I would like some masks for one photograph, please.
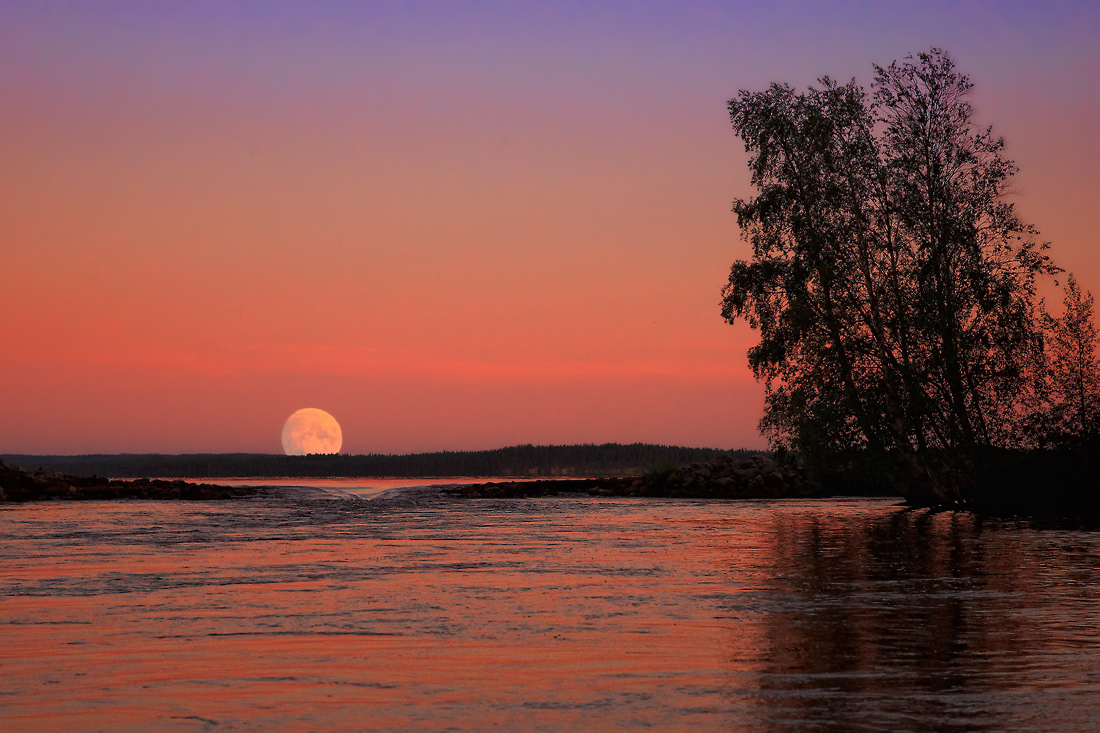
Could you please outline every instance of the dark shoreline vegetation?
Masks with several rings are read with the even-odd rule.
[[[354,477],[414,478],[480,476],[517,477],[595,477],[639,475],[658,465],[678,465],[709,461],[727,452],[721,450],[635,443],[626,445],[610,443],[554,446],[528,444],[483,451],[447,451],[398,455],[385,454],[288,456],[277,454],[144,454],[30,455],[16,454],[0,455],[1,460],[25,470],[131,478],[150,477],[173,478]],[[735,450],[727,453],[739,458],[760,455],[763,451]]]
[[[495,482],[446,489],[449,493],[469,498],[517,498],[575,493],[603,496],[634,496],[733,499],[769,499],[792,498],[822,499],[842,497],[902,497],[910,508],[943,511],[968,511],[992,517],[1011,517],[1100,519],[1100,446],[1055,450],[1013,451],[993,448],[980,454],[966,476],[958,479],[965,487],[965,498],[950,502],[937,501],[927,493],[905,496],[902,488],[891,477],[897,474],[865,453],[832,463],[828,469],[808,469],[802,461],[784,452],[739,457],[723,455],[711,461],[683,466],[663,465],[650,470],[644,476],[563,481]]]
[[[801,459],[784,452],[702,450],[648,446],[662,456],[643,472],[622,464],[619,470],[583,477],[547,463],[510,474],[512,479],[443,488],[448,495],[469,499],[516,498],[568,495],[721,499],[823,499],[841,497],[903,497],[889,470],[865,453],[832,464],[828,469],[808,468]],[[1023,451],[989,450],[970,468],[967,498],[958,502],[921,501],[928,495],[904,497],[909,508],[972,511],[982,515],[1100,519],[1100,446],[1080,446],[1075,449]],[[97,475],[78,476],[56,470],[57,466],[127,465],[132,469],[153,465],[184,465],[196,456],[23,456],[22,465],[38,465],[37,470],[23,470],[0,460],[0,503],[51,500],[149,499],[220,500],[241,498],[256,495],[261,487],[232,487],[174,479],[108,479]],[[350,472],[349,464],[341,461],[355,456],[289,457],[300,472],[249,476],[253,478],[318,477],[394,478],[400,476],[362,476]],[[475,453],[420,454],[448,456],[452,462],[443,461],[436,466],[468,465],[483,453],[512,456],[517,448]],[[202,455],[206,466],[240,465],[241,455]],[[543,446],[530,455],[575,455],[578,446]],[[677,452],[706,454],[707,460],[683,464],[668,459]],[[437,474],[405,474],[406,478],[439,478],[460,475],[445,471]],[[619,446],[622,456],[636,457],[640,446]],[[606,459],[610,446],[586,446]],[[320,471],[334,466],[344,469],[342,473]],[[263,454],[262,458],[288,458]]]

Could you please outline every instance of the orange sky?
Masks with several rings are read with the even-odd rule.
[[[304,5],[224,3],[53,5],[15,2],[0,8],[0,250],[3,256],[0,453],[279,451],[282,420],[300,406],[324,408],[342,422],[346,453],[492,448],[515,443],[652,442],[721,447],[758,447],[762,391],[744,365],[752,332],[722,323],[717,302],[732,260],[748,255],[730,212],[731,199],[750,194],[742,146],[730,129],[724,102],[738,91],[776,80],[801,85],[824,73],[870,81],[870,66],[941,44],[974,79],[977,117],[1004,135],[1022,171],[1016,182],[1021,213],[1054,243],[1054,256],[1092,290],[1100,290],[1100,263],[1095,254],[1100,86],[1099,13],[1086,4],[1063,4],[1041,12],[1019,5],[916,4],[887,10],[859,2],[835,13],[793,3],[765,10],[726,4],[567,4],[531,12],[497,4]]]

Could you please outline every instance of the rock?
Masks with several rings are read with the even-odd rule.
[[[761,474],[761,480],[764,486],[769,489],[779,489],[783,487],[785,482],[779,474],[774,472],[769,472]]]
[[[257,489],[250,487],[227,487],[208,484],[193,484],[180,480],[171,482],[158,480],[142,479],[134,481],[109,480],[96,477],[82,477],[56,473],[48,477],[41,470],[32,474],[7,465],[0,461],[0,476],[4,479],[5,487],[0,493],[0,501],[9,502],[52,500],[88,500],[130,498],[176,499],[185,498],[202,498],[217,500],[239,497],[256,493]]]

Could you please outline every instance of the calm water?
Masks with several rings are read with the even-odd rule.
[[[451,499],[433,488],[340,481],[309,489],[283,487],[261,498],[225,503],[144,502],[50,503],[0,508],[0,729],[206,730],[451,729],[958,730],[1100,730],[1100,532],[976,520],[972,515],[908,512],[888,501],[814,502],[726,502],[568,498],[500,501]]]

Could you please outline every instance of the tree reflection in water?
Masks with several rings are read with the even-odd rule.
[[[984,522],[972,514],[899,511],[872,517],[841,513],[808,515],[776,513],[770,534],[774,568],[770,581],[771,605],[762,620],[764,642],[757,669],[763,720],[774,728],[996,730],[1030,721],[1039,729],[1087,729],[1098,714],[1081,693],[1095,693],[1098,671],[1096,638],[1081,633],[1082,619],[1097,621],[1096,588],[1100,586],[1094,544],[1073,542],[1072,534],[1045,535],[1024,523]],[[1052,556],[1065,555],[1066,563],[1051,562]],[[1080,681],[1091,677],[1085,690]]]

